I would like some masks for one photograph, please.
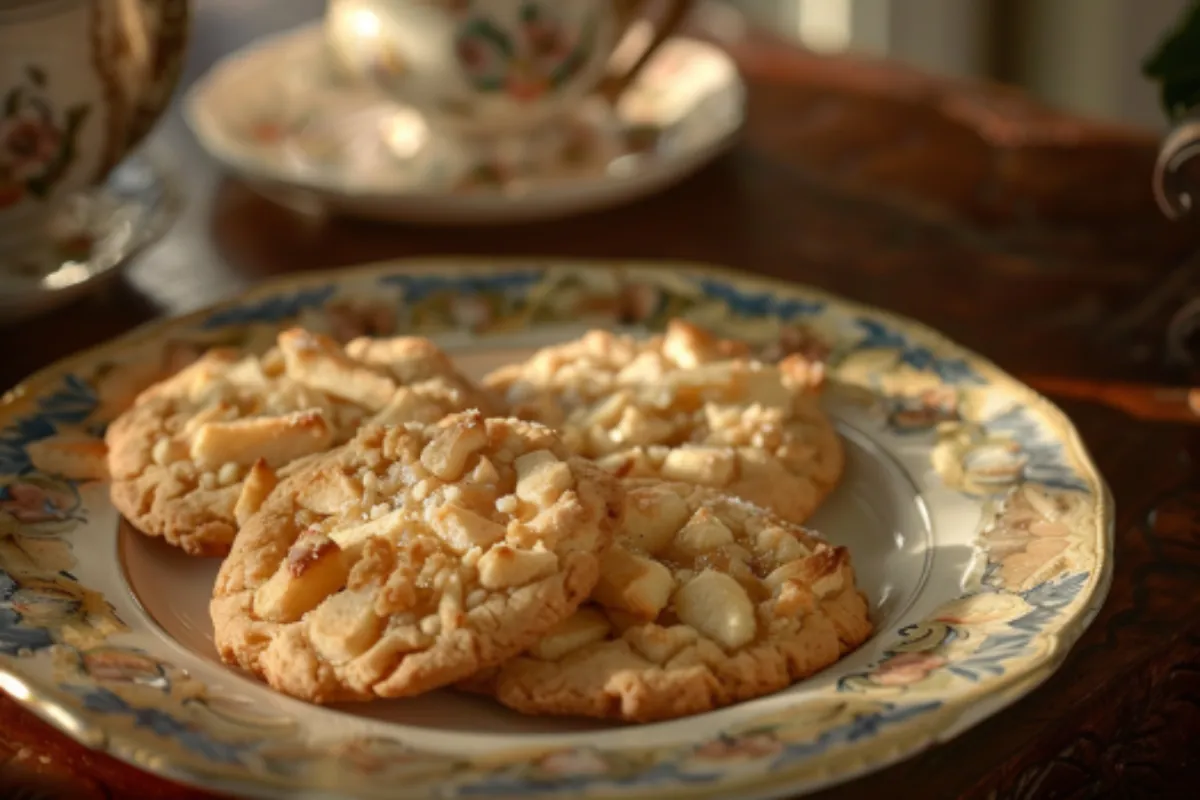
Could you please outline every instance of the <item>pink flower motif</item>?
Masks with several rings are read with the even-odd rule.
[[[486,59],[486,53],[480,44],[476,41],[467,39],[457,42],[458,57],[464,66],[473,71],[479,69]]]
[[[701,759],[713,761],[735,760],[746,758],[752,759],[768,757],[779,753],[784,746],[770,734],[759,733],[738,737],[724,737],[708,742],[696,750],[696,755]]]
[[[901,431],[917,431],[926,430],[946,421],[959,420],[958,393],[952,388],[941,387],[928,390],[915,397],[899,398],[893,401],[893,407],[890,416],[891,425]]]
[[[149,656],[133,651],[116,648],[96,648],[82,654],[82,664],[84,669],[90,676],[99,681],[121,683],[130,683],[154,686],[158,688],[166,688],[167,682],[162,664]]]
[[[33,110],[24,110],[0,120],[0,165],[5,165],[12,178],[18,181],[27,181],[43,174],[59,153],[62,146],[63,134],[52,122],[45,120]]]
[[[908,686],[924,680],[930,673],[946,664],[947,660],[943,657],[932,653],[916,652],[898,654],[881,663],[869,676],[875,683],[885,686]]]
[[[608,765],[600,755],[589,750],[569,750],[551,753],[545,756],[539,761],[538,766],[547,773],[560,776],[577,776],[600,775],[607,773],[609,769]]]
[[[0,488],[0,512],[7,513],[20,523],[31,524],[68,519],[76,500],[69,491],[58,491],[29,482],[17,481]]]
[[[551,60],[560,59],[570,52],[570,44],[565,34],[556,24],[548,22],[530,22],[525,24],[525,35],[531,51],[538,60]]]
[[[250,139],[261,145],[272,145],[277,144],[287,138],[289,132],[285,123],[274,119],[264,119],[251,124],[248,131]]]
[[[543,96],[550,88],[548,80],[533,64],[522,61],[518,61],[513,64],[507,79],[506,90],[510,97],[521,102],[532,102]]]

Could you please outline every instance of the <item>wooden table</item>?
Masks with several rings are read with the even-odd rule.
[[[303,220],[221,176],[189,137],[177,114],[166,120],[150,146],[175,164],[190,196],[188,212],[172,234],[132,270],[127,282],[54,315],[0,331],[0,389],[59,357],[155,317],[197,308],[272,274],[402,255],[465,253],[697,259],[801,281],[922,319],[1028,380],[1053,379],[1086,392],[1089,381],[1179,381],[1197,378],[1168,371],[1160,357],[1164,320],[1181,298],[1200,291],[1189,263],[1200,242],[1200,224],[1168,224],[1153,205],[1149,180],[1157,144],[1155,135],[1054,114],[1011,90],[949,83],[889,64],[818,58],[745,29],[726,16],[706,14],[696,24],[734,51],[751,84],[749,130],[735,151],[675,189],[626,208],[561,222],[471,232]],[[1061,670],[1033,695],[949,744],[827,794],[831,797],[870,798],[915,792],[928,797],[1183,796],[1200,775],[1200,426],[1139,421],[1099,403],[1060,396],[1111,485],[1117,501],[1117,567],[1109,602]],[[203,794],[152,778],[72,743],[0,696],[0,781],[55,776],[62,797],[198,798]],[[189,77],[258,34],[310,17],[322,6],[320,0],[201,0]]]

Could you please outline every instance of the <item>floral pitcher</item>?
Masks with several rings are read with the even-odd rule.
[[[116,163],[140,141],[165,109],[181,71],[189,17],[187,0],[10,0],[0,5],[0,270],[14,253],[37,243],[45,233],[45,222],[57,201],[103,180]]]

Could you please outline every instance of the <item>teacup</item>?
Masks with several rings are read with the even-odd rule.
[[[695,0],[668,0],[652,32],[640,44],[627,35],[652,3],[648,0],[330,0],[325,19],[327,42],[334,62],[343,72],[372,81],[394,99],[420,113],[435,136],[450,134],[471,146],[495,145],[499,141],[525,141],[535,150],[552,146],[545,138],[590,95],[600,94],[614,101],[658,47],[682,22]],[[623,52],[626,44],[634,45],[635,53]]]
[[[45,236],[48,219],[62,199],[102,181],[127,152],[141,140],[166,107],[182,67],[189,16],[187,0],[22,0],[0,5],[0,268]]]

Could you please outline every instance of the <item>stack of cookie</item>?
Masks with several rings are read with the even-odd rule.
[[[210,608],[220,657],[253,672],[279,691],[320,703],[410,696],[445,686],[489,694],[517,711],[645,721],[684,716],[774,692],[829,665],[869,637],[868,610],[846,553],[800,527],[837,482],[844,461],[840,439],[819,405],[820,367],[794,355],[775,364],[758,363],[744,344],[718,339],[689,324],[672,323],[665,335],[641,341],[597,331],[498,370],[476,387],[430,341],[412,337],[339,343],[300,329],[289,330],[261,357],[218,349],[144,393],[107,431],[113,502],[135,527],[195,555],[224,556]]]

